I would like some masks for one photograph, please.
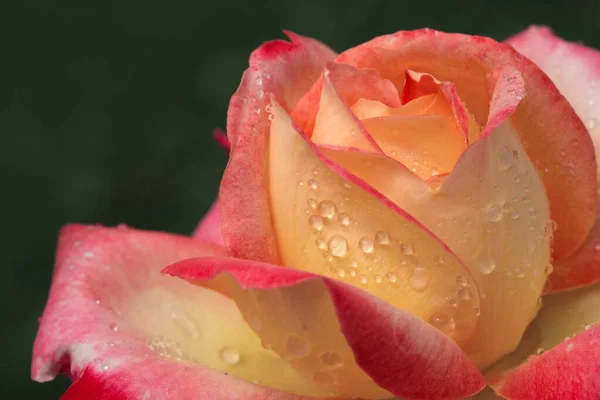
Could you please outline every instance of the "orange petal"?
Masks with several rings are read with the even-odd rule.
[[[506,121],[485,138],[480,139],[463,154],[450,174],[438,189],[434,190],[399,164],[384,156],[359,152],[348,152],[323,149],[325,154],[344,168],[355,174],[421,221],[448,245],[466,264],[480,286],[482,293],[480,322],[465,349],[480,367],[486,366],[516,347],[527,325],[537,312],[538,300],[546,278],[545,271],[550,259],[550,235],[545,234],[549,220],[548,204],[544,189],[535,169],[529,161],[514,128]]]
[[[361,121],[365,127],[371,134],[386,155],[398,160],[422,179],[427,180],[433,176],[450,172],[461,154],[467,148],[463,137],[457,132],[455,123],[445,116],[431,115],[419,117],[396,116],[372,118]]]
[[[356,180],[334,165],[325,165],[326,161],[294,128],[284,110],[274,103],[270,142],[269,184],[271,199],[271,209],[278,246],[283,264],[289,266],[336,278],[357,286],[437,326],[459,342],[466,342],[477,322],[478,290],[464,267],[440,241],[415,220],[360,180]],[[470,288],[464,288],[466,301],[450,302],[464,285]]]
[[[327,66],[329,77],[333,85],[337,90],[340,98],[348,105],[354,104],[358,99],[363,98],[381,102],[391,107],[399,107],[401,104],[397,90],[393,83],[381,77],[375,69],[359,69],[347,64],[330,62]],[[319,109],[322,89],[322,76],[297,104],[292,113],[292,118],[305,133],[312,135],[316,116]]]
[[[508,64],[518,69],[523,76],[529,96],[521,103],[513,119],[528,155],[540,173],[550,199],[552,218],[559,225],[555,235],[553,254],[556,259],[561,259],[572,253],[583,243],[593,224],[596,211],[596,164],[592,144],[584,125],[567,102],[541,70],[510,47],[487,38],[460,34],[449,34],[428,29],[410,32],[406,31],[380,37],[342,53],[336,60],[364,68],[376,68],[383,77],[392,81],[400,88],[406,81],[404,71],[408,69],[430,73],[439,80],[454,82],[461,98],[478,123],[482,126],[488,117],[489,108],[486,85],[486,74]]]
[[[322,89],[319,110],[316,117],[314,129],[312,133],[312,141],[337,146],[353,147],[366,150],[380,152],[381,150],[377,144],[352,113],[348,106],[342,100],[333,86],[326,71],[323,77]]]
[[[593,326],[600,323],[600,283],[582,289],[545,296],[543,308],[527,330],[519,347],[512,353],[497,363],[486,373],[490,382],[500,394],[509,399],[519,400],[534,399],[548,399],[552,398],[569,400],[596,398],[600,390],[600,326]]]

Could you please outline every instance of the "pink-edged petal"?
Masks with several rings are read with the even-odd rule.
[[[457,125],[464,137],[464,140],[467,145],[476,140],[478,129],[475,129],[475,123],[462,101],[456,89],[456,85],[452,82],[441,82],[430,74],[407,70],[405,85],[402,91],[402,102],[407,103],[419,97],[437,93],[439,91],[445,98],[454,116]]]
[[[171,390],[171,398],[218,398],[218,391],[261,399],[276,396],[289,399],[277,391],[248,383],[252,382],[289,392],[307,395],[324,395],[329,393],[302,376],[274,353],[263,348],[259,339],[246,324],[233,302],[224,295],[160,274],[160,270],[178,260],[201,256],[225,256],[224,248],[186,237],[124,228],[115,229],[99,227],[68,226],[61,231],[52,286],[33,349],[32,378],[42,382],[53,379],[57,374],[66,372],[75,380],[81,378],[86,382],[97,375],[103,379],[109,394],[119,393],[129,399],[142,399],[146,391]],[[233,379],[227,373],[245,380]]]
[[[472,311],[480,306],[477,286],[464,266],[440,239],[398,205],[393,203],[374,188],[327,158],[319,146],[309,140],[301,131],[297,131],[285,111],[274,102],[272,108],[273,118],[271,130],[269,169],[271,208],[275,233],[283,265],[339,279],[361,288],[437,326],[459,343],[466,343],[478,322],[477,312]],[[453,303],[449,301],[462,288],[468,300]]]
[[[482,137],[485,137],[492,133],[499,125],[514,114],[518,106],[526,96],[525,87],[525,83],[519,70],[509,65],[505,65],[490,73],[488,73],[487,78],[488,85],[491,89],[491,96],[489,113],[485,127],[482,133]]]
[[[213,204],[194,231],[192,237],[199,240],[224,246],[223,238],[221,232],[221,219],[219,202],[217,199]]]
[[[600,283],[585,288],[544,296],[544,306],[525,334],[521,344],[515,351],[492,367],[486,374],[489,384],[493,386],[499,394],[510,400],[547,399],[575,400],[584,399],[596,399],[600,391],[600,325],[594,325],[600,323]]]
[[[432,74],[439,80],[454,82],[461,98],[480,126],[485,124],[489,113],[488,93],[486,89],[486,75],[504,65],[511,65],[520,71],[524,79],[528,97],[521,102],[513,119],[528,155],[541,175],[550,200],[552,216],[558,227],[555,233],[553,254],[556,260],[564,258],[575,251],[584,241],[593,225],[596,211],[596,162],[591,141],[583,123],[545,74],[533,63],[519,54],[511,47],[488,38],[459,34],[450,34],[428,29],[413,31],[405,31],[379,37],[342,53],[335,61],[346,63],[362,68],[376,68],[383,77],[392,81],[399,87],[403,87],[405,82],[405,71],[409,69]]]
[[[220,258],[199,258],[180,262],[167,268],[164,272],[226,293],[235,300],[243,315],[267,345],[303,372],[311,375],[323,385],[338,389],[342,394],[367,398],[387,398],[392,394],[409,399],[457,399],[477,392],[485,386],[479,372],[458,347],[443,334],[409,314],[361,290],[336,280],[302,271],[243,260]]]
[[[391,107],[399,107],[401,104],[397,90],[393,83],[381,77],[375,69],[359,69],[346,64],[330,62],[327,66],[330,81],[337,90],[339,96],[346,105],[350,106],[361,98],[378,101]],[[291,114],[292,118],[306,134],[312,135],[317,114],[319,110],[322,90],[323,78],[320,78],[299,102]]]
[[[482,291],[480,320],[465,350],[480,367],[487,366],[516,347],[527,326],[538,310],[538,300],[549,272],[551,229],[548,201],[543,185],[534,167],[527,157],[516,131],[509,121],[505,121],[491,133],[476,142],[464,152],[451,172],[435,191],[400,164],[384,156],[362,152],[348,152],[331,149],[322,150],[333,161],[370,184],[375,189],[414,216],[445,242],[465,263]],[[461,294],[455,294],[457,301]]]
[[[361,123],[354,115],[347,104],[342,99],[330,80],[329,73],[327,69],[323,75],[322,88],[318,111],[315,120],[311,138],[314,142],[337,146],[353,147],[370,151],[381,152],[381,149]]]
[[[265,43],[251,54],[250,67],[245,72],[239,87],[232,97],[228,112],[227,131],[232,147],[229,161],[222,180],[220,192],[222,215],[222,230],[225,243],[231,254],[240,257],[276,263],[278,257],[276,245],[274,241],[265,184],[266,159],[268,142],[269,122],[264,108],[269,101],[269,93],[275,96],[285,109],[290,110],[319,77],[325,65],[336,53],[318,41],[287,32],[292,42],[278,40]]]
[[[508,44],[537,64],[549,77],[574,108],[578,115],[586,125],[590,133],[597,155],[600,148],[600,93],[600,51],[588,48],[580,44],[565,41],[554,35],[549,28],[533,26],[525,31],[507,40]],[[587,239],[577,251],[572,256],[562,260],[555,264],[553,274],[550,278],[549,291],[557,291],[581,286],[600,280],[600,213],[597,213],[594,225]]]

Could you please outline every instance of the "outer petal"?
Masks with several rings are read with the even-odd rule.
[[[478,322],[477,312],[479,297],[476,285],[466,269],[444,243],[404,210],[363,181],[329,160],[317,146],[296,130],[282,108],[274,103],[270,146],[269,189],[274,227],[283,265],[305,270],[342,280],[365,290],[437,326],[461,344],[467,341]],[[448,301],[463,288],[462,283],[471,286],[471,293],[465,301],[453,304]]]
[[[203,218],[193,233],[193,238],[223,246],[225,246],[221,232],[221,219],[219,202],[216,200]]]
[[[409,399],[456,399],[478,392],[484,386],[479,373],[458,346],[441,333],[409,314],[388,304],[361,290],[339,281],[297,270],[236,259],[202,258],[179,262],[163,272],[217,289],[233,297],[245,317],[267,344],[305,373],[312,373],[315,379],[327,386],[337,387],[348,395],[376,398],[390,396],[384,391],[378,391],[365,373],[379,385],[396,395]]]
[[[461,98],[480,125],[485,123],[489,110],[486,86],[486,75],[503,65],[511,65],[522,73],[529,96],[522,102],[514,118],[514,122],[529,157],[540,172],[550,200],[552,219],[558,223],[553,250],[555,259],[561,259],[573,253],[584,241],[593,225],[596,209],[596,164],[592,144],[584,125],[547,77],[538,67],[507,45],[500,44],[487,38],[458,34],[451,34],[426,29],[410,32],[403,32],[379,37],[341,54],[336,60],[361,67],[377,69],[383,77],[392,81],[399,87],[403,87],[405,80],[404,71],[408,69],[432,74],[441,81],[454,82]]]
[[[37,381],[52,380],[57,373],[66,372],[77,381],[70,397],[84,390],[107,389],[102,398],[144,399],[149,391],[153,398],[235,398],[296,398],[271,389],[248,383],[257,379],[264,385],[304,394],[324,394],[328,393],[303,377],[273,353],[262,348],[259,338],[248,328],[232,301],[222,295],[159,274],[161,268],[178,260],[204,255],[224,255],[224,249],[184,237],[159,233],[138,231],[126,228],[112,229],[98,227],[68,226],[61,233],[52,287],[34,346],[32,376]],[[246,379],[232,378],[223,372]]]
[[[579,44],[567,42],[555,36],[549,28],[533,26],[520,34],[508,39],[507,43],[534,62],[551,78],[553,82],[574,108],[589,130],[597,156],[600,149],[600,81],[600,51],[589,48]],[[556,291],[576,287],[600,280],[600,213],[597,213],[593,228],[587,239],[574,255],[555,264],[554,272],[550,279],[550,291]]]
[[[245,72],[239,88],[232,98],[228,112],[227,132],[232,146],[228,165],[225,171],[221,185],[222,229],[225,242],[229,251],[236,256],[271,262],[277,262],[278,256],[273,237],[265,185],[266,154],[268,139],[269,123],[264,107],[269,101],[268,93],[273,94],[286,110],[291,110],[318,77],[327,62],[336,54],[326,46],[315,40],[289,33],[292,43],[279,40],[265,43],[251,54],[250,67]]]
[[[491,385],[503,396],[511,400],[540,399],[588,400],[597,399],[600,392],[600,325],[593,325],[600,323],[600,285],[596,284],[582,289],[550,295],[544,298],[544,306],[525,334],[522,343],[514,352],[498,363],[487,373]]]
[[[349,106],[362,98],[377,101],[391,107],[399,107],[401,103],[397,89],[391,81],[382,78],[375,69],[358,69],[350,65],[330,62],[327,66],[331,83],[337,90],[342,101]],[[320,107],[320,101],[322,90],[323,77],[321,77],[298,103],[291,114],[292,118],[306,134],[312,135],[316,117]]]
[[[480,322],[465,349],[480,367],[487,366],[516,347],[526,327],[537,312],[538,300],[549,272],[551,227],[549,223],[549,208],[543,184],[526,155],[518,136],[510,122],[505,120],[493,129],[485,127],[485,135],[465,151],[450,174],[437,190],[433,190],[400,165],[385,157],[375,154],[345,152],[324,150],[327,156],[366,181],[376,189],[420,220],[449,246],[465,262],[482,291]],[[506,100],[508,111],[503,102],[490,110],[490,124],[499,122],[497,115],[507,116],[514,108],[511,101]],[[524,94],[504,87],[502,80],[495,90],[496,95],[509,90],[515,96]]]

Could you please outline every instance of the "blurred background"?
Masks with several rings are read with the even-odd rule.
[[[3,274],[0,280],[1,342],[0,378],[6,398],[33,399],[58,399],[69,383],[64,377],[43,385],[30,381],[29,372],[32,345],[49,288],[57,233],[66,222],[117,224],[122,222],[135,227],[189,234],[215,197],[227,156],[211,138],[213,127],[224,127],[229,96],[235,91],[251,51],[265,40],[282,37],[281,28],[316,37],[340,51],[384,33],[424,27],[489,36],[501,40],[535,23],[549,25],[564,38],[600,48],[600,1],[505,0],[500,2],[456,0],[392,1],[375,0],[351,1],[304,0],[292,2],[280,0],[158,1],[149,0],[87,1],[8,0],[0,8],[0,94],[0,166],[2,229],[0,240]]]

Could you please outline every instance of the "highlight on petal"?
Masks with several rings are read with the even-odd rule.
[[[327,69],[322,79],[322,89],[318,112],[316,116],[312,133],[312,139],[314,142],[327,144],[337,146],[354,147],[371,151],[381,152],[380,148],[370,135],[364,128],[338,94],[330,81]]]
[[[500,361],[486,372],[489,382],[499,394],[510,400],[541,399],[595,399],[600,391],[600,324],[600,310],[597,306],[600,302],[600,283],[591,286],[571,291],[544,296],[544,306],[537,317],[527,330],[519,347],[512,353]]]
[[[270,139],[269,189],[274,230],[283,265],[335,278],[361,288],[396,306],[401,308],[436,326],[459,343],[467,342],[478,322],[479,296],[477,286],[466,268],[447,247],[426,228],[403,210],[368,185],[327,160],[319,148],[296,131],[284,110],[274,102],[272,109],[273,118]],[[459,292],[464,294],[462,300],[458,301]]]
[[[213,204],[194,231],[192,237],[199,240],[224,246],[223,238],[221,232],[221,219],[219,203],[217,199]]]
[[[221,294],[160,274],[162,268],[178,260],[201,256],[225,256],[221,247],[180,236],[122,228],[114,229],[98,227],[68,226],[61,233],[51,291],[34,346],[32,370],[33,379],[42,382],[53,379],[58,373],[67,372],[76,382],[72,392],[102,384],[106,392],[104,399],[119,394],[127,398],[142,398],[148,390],[154,396],[169,391],[171,398],[222,398],[224,392],[234,398],[265,398],[298,399],[275,390],[306,395],[325,395],[329,393],[301,375],[274,353],[263,348],[258,337],[247,325],[233,302]]]
[[[326,66],[331,84],[336,90],[340,99],[347,105],[351,105],[361,98],[380,102],[385,105],[398,108],[401,104],[398,92],[393,83],[381,77],[375,69],[361,69],[345,64],[330,62]],[[299,126],[305,132],[310,136],[312,135],[317,114],[321,106],[320,101],[322,94],[323,77],[321,77],[302,98],[291,113],[292,118]]]
[[[166,268],[164,272],[221,292],[233,298],[247,321],[261,337],[264,344],[322,386],[335,390],[339,395],[369,399],[389,398],[393,395],[414,399],[456,399],[478,392],[484,385],[479,372],[455,343],[440,332],[411,315],[361,290],[339,281],[299,270],[243,260],[222,258],[198,258],[180,262]]]
[[[250,66],[245,72],[238,89],[232,97],[228,111],[227,132],[232,147],[229,161],[221,183],[222,230],[225,243],[230,253],[235,256],[270,262],[277,262],[278,256],[274,241],[265,185],[266,154],[268,143],[269,122],[264,107],[269,101],[269,93],[275,96],[282,106],[289,111],[318,78],[327,62],[336,55],[333,51],[318,41],[287,32],[291,43],[279,40],[267,42],[253,52],[250,58]]]
[[[550,29],[546,27],[533,26],[525,31],[507,40],[508,44],[537,64],[550,78],[560,91],[568,100],[588,129],[598,156],[600,147],[600,80],[600,51],[588,48],[580,44],[565,41],[554,35]],[[594,225],[586,240],[578,250],[572,256],[562,260],[555,264],[553,273],[550,277],[549,291],[557,291],[582,286],[600,280],[600,213],[597,213]]]
[[[480,288],[481,300],[479,321],[471,338],[463,347],[479,367],[487,366],[516,347],[525,329],[538,310],[538,300],[550,269],[550,246],[552,231],[548,203],[542,182],[528,158],[516,132],[509,121],[505,121],[486,137],[478,140],[463,154],[450,174],[435,190],[398,163],[384,156],[362,152],[349,152],[322,148],[323,153],[333,161],[370,184],[374,188],[420,221],[445,242],[448,246],[465,264]],[[467,286],[452,300],[460,305],[462,297],[471,298],[466,292],[471,290]]]
[[[584,125],[545,74],[533,63],[519,54],[511,47],[488,38],[459,34],[450,34],[427,29],[413,31],[405,31],[379,37],[340,54],[335,62],[347,63],[360,68],[376,68],[382,77],[391,81],[400,89],[406,82],[405,70],[412,70],[431,74],[441,81],[454,82],[460,97],[479,125],[483,126],[487,120],[489,109],[486,75],[504,65],[510,65],[520,71],[525,82],[525,89],[528,95],[520,104],[512,119],[526,151],[542,178],[550,201],[552,219],[558,224],[554,237],[553,255],[557,261],[573,253],[584,241],[593,225],[596,211],[596,161],[591,141]]]

